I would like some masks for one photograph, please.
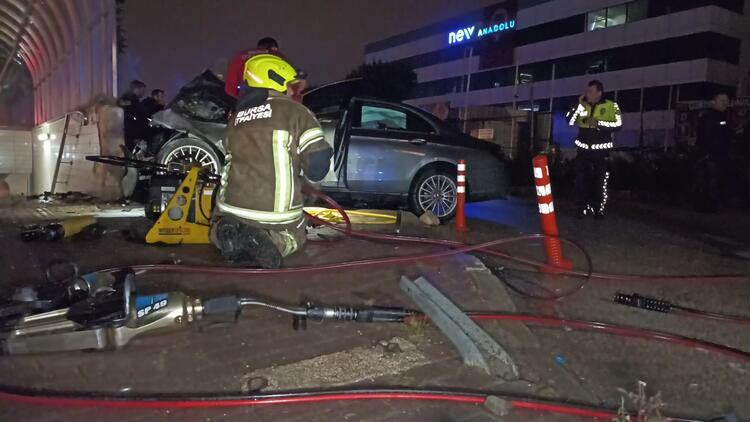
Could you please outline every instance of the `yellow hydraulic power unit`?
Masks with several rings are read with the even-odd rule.
[[[190,169],[178,188],[170,199],[165,209],[146,235],[146,242],[150,244],[156,243],[173,244],[209,244],[209,232],[212,207],[212,195],[216,186],[199,178],[200,167],[195,167]]]
[[[219,188],[215,183],[209,182],[199,177],[200,167],[195,167],[190,169],[180,185],[169,200],[164,210],[146,235],[146,242],[150,244],[158,243],[169,244],[205,244],[210,243],[209,236],[210,223],[212,212],[212,198],[214,190]],[[346,211],[353,224],[395,224],[397,220],[397,215],[381,212],[357,211]],[[319,218],[338,225],[344,221],[342,216],[337,210],[313,207],[305,207],[305,211]]]

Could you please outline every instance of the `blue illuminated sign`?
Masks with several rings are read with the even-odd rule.
[[[515,28],[515,20],[510,20],[504,22],[477,29],[476,25],[463,28],[453,31],[448,34],[448,43],[452,45],[477,38]]]

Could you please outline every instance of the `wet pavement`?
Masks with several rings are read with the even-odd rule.
[[[193,330],[136,338],[123,350],[94,353],[81,352],[0,358],[0,384],[11,387],[119,394],[240,394],[252,390],[251,382],[262,378],[270,386],[288,389],[296,377],[305,388],[346,386],[444,388],[514,393],[555,400],[569,400],[617,408],[625,391],[635,391],[639,380],[646,381],[650,395],[659,392],[666,405],[662,412],[704,419],[730,412],[749,419],[750,363],[678,345],[505,322],[486,322],[481,325],[508,350],[520,367],[521,379],[508,382],[464,366],[447,339],[432,326],[357,325],[342,323],[311,324],[306,331],[292,331],[290,318],[265,309],[246,310],[237,326],[203,331]],[[719,283],[710,281],[643,281],[591,280],[580,289],[558,301],[530,299],[512,289],[528,293],[528,281],[564,288],[575,285],[577,279],[542,276],[511,262],[475,255],[460,256],[388,266],[280,276],[254,276],[145,273],[138,276],[139,290],[146,293],[174,289],[205,295],[234,292],[295,304],[307,299],[324,304],[413,306],[397,287],[400,276],[425,276],[463,309],[530,313],[610,322],[676,333],[750,351],[750,333],[742,326],[645,311],[612,304],[615,292],[636,293],[658,297],[685,306],[736,315],[749,315],[750,278]],[[699,216],[673,218],[623,203],[603,221],[576,220],[561,203],[560,233],[583,247],[597,272],[650,275],[723,274],[750,274],[750,263],[707,240],[716,237],[738,243],[750,237],[741,213],[735,230],[697,224]],[[51,409],[0,402],[0,420],[212,420],[334,420],[485,421],[501,419],[477,405],[382,401],[237,409],[156,411]],[[26,244],[18,241],[19,223],[35,216],[0,213],[1,264],[0,287],[5,295],[14,286],[42,280],[44,264],[56,258],[76,262],[84,273],[110,267],[149,263],[177,262],[190,265],[223,265],[211,246],[148,246],[124,239],[121,231],[111,231],[103,239]],[[466,212],[471,217],[466,240],[475,243],[539,230],[535,202],[513,199],[471,204]],[[313,242],[286,265],[295,266],[438,251],[441,247],[382,243],[348,238],[329,242]],[[582,419],[512,410],[502,421],[561,421]],[[455,236],[450,227],[431,228],[406,223],[400,233],[442,238]],[[504,251],[538,259],[543,255],[538,240],[501,246]],[[112,230],[126,230],[140,219],[116,217],[100,220]],[[585,268],[585,253],[566,246],[565,255],[579,268]],[[392,231],[396,228],[378,225],[377,230]]]

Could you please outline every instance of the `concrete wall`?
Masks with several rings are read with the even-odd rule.
[[[11,195],[28,194],[30,187],[30,181],[32,170],[32,149],[31,132],[27,130],[0,129],[0,181],[5,181],[9,186]]]
[[[116,12],[114,0],[75,0],[76,12],[68,14],[73,19],[60,21],[58,32],[49,34],[55,49],[51,49],[48,57],[38,68],[32,69],[35,123],[40,124],[58,118],[68,112],[88,106],[99,96],[117,96]],[[41,2],[36,13],[44,15],[48,8]],[[55,11],[57,5],[50,4],[51,10]]]

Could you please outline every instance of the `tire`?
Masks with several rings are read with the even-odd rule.
[[[200,162],[201,166],[208,169],[215,174],[220,174],[223,164],[221,158],[213,148],[205,142],[194,138],[178,138],[169,141],[162,146],[156,157],[157,162],[164,164],[168,164],[174,162],[180,162],[190,164],[196,164]]]
[[[411,190],[409,194],[409,207],[416,215],[420,215],[429,209],[442,221],[450,220],[455,215],[457,202],[457,188],[455,172],[451,172],[447,170],[438,168],[431,168],[419,173],[412,184]]]

